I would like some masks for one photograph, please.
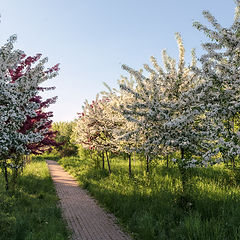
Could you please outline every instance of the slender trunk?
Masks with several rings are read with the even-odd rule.
[[[104,152],[102,152],[102,169],[104,169],[105,165],[104,156]]]
[[[106,152],[106,156],[108,165],[109,174],[111,174],[110,162],[109,161],[108,153],[109,152],[105,151]]]
[[[17,182],[18,174],[18,169],[13,169],[12,172],[12,181],[11,181],[13,189],[14,189]]]
[[[21,156],[21,165],[20,172],[23,172],[23,168],[28,164],[28,159],[29,155],[23,155],[25,156]]]
[[[23,164],[24,160],[22,158],[21,160],[21,156],[17,155],[16,154],[13,158],[14,164],[15,165],[13,169],[12,170],[12,184],[14,189],[17,182],[18,172],[20,166],[23,170]],[[22,160],[22,162],[20,161]]]
[[[181,148],[181,158],[183,161],[184,157],[184,150],[185,149]]]
[[[187,182],[186,169],[182,167],[180,167],[180,170],[182,182],[183,194],[185,195],[187,193],[187,189],[186,186]],[[181,158],[183,161],[184,157],[184,150],[185,149],[181,148]]]
[[[31,158],[33,158],[29,155],[27,155],[27,163],[30,163],[31,162]]]
[[[224,162],[228,168],[228,160],[226,160],[224,155],[223,154],[224,160]]]
[[[167,155],[167,169],[169,166],[169,155]]]
[[[232,168],[235,169],[235,160],[233,156],[231,160],[232,164]]]
[[[7,165],[6,160],[4,160],[3,165],[4,176],[6,185],[5,186],[7,192],[9,189],[9,183],[8,176]]]
[[[231,123],[232,123],[232,131],[234,135],[235,132],[235,128],[234,130],[235,125],[234,116],[233,119]],[[234,170],[235,168],[235,159],[236,158],[232,157],[232,166]]]
[[[149,173],[149,164],[150,160],[149,159],[149,155],[146,155],[146,172]]]
[[[129,176],[130,178],[132,174],[131,165],[131,154],[132,153],[128,154],[129,166]]]

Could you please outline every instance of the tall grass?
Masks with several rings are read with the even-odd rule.
[[[190,192],[191,204],[188,209],[184,209],[179,206],[178,201],[181,191],[181,187],[180,176],[177,168],[173,164],[168,169],[161,162],[153,169],[151,174],[144,174],[144,166],[142,162],[138,160],[133,163],[133,177],[129,179],[127,162],[117,158],[112,160],[112,174],[110,175],[105,171],[95,168],[89,160],[76,158],[63,158],[58,162],[78,179],[79,183],[91,193],[103,206],[116,215],[121,223],[135,238],[140,240],[173,239],[205,240],[210,239],[222,240],[231,239],[240,239],[240,199],[239,176],[238,172],[227,169],[223,166],[219,166],[203,169],[193,169],[191,172],[191,188]]]
[[[66,228],[65,222],[63,221],[60,210],[57,206],[58,200],[46,163],[43,161],[34,161],[26,166],[22,175],[19,177],[16,189],[12,192],[6,192],[4,186],[3,178],[0,174],[0,240],[64,240],[68,239],[69,233]]]

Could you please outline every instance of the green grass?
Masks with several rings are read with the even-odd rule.
[[[26,166],[22,175],[19,177],[17,186],[14,192],[5,192],[3,177],[0,173],[0,240],[64,240],[68,239],[69,233],[66,228],[65,223],[62,218],[60,209],[57,207],[58,201],[52,180],[49,174],[47,164],[43,161],[34,161]]]
[[[167,169],[164,165],[160,163],[152,170],[152,174],[144,174],[144,164],[140,161],[133,162],[134,177],[129,180],[127,169],[128,169],[127,162],[116,158],[111,161],[113,173],[109,176],[107,172],[100,169],[95,169],[90,160],[82,160],[78,158],[63,158],[58,162],[66,169],[77,178],[80,184],[85,188],[106,208],[116,216],[128,232],[132,233],[135,239],[144,240],[153,240],[157,239],[162,240],[176,239],[203,240],[214,239],[219,240],[236,239],[240,239],[240,197],[239,174],[222,166],[217,166],[205,169],[196,169],[192,170],[190,198],[192,206],[187,209],[181,208],[178,203],[181,190],[180,176],[178,170],[174,165]]]

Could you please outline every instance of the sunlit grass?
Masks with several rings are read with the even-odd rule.
[[[232,170],[227,169],[223,166],[217,166],[205,169],[193,169],[191,175],[191,183],[190,196],[192,200],[192,207],[186,210],[179,207],[178,200],[181,189],[181,185],[179,173],[177,167],[173,165],[166,169],[165,163],[161,162],[153,169],[151,175],[144,172],[145,164],[139,160],[133,161],[133,178],[128,177],[128,162],[116,158],[111,161],[113,173],[109,176],[108,172],[94,167],[90,160],[82,160],[78,158],[63,158],[59,162],[72,174],[76,177],[81,185],[89,190],[89,191],[103,206],[116,215],[123,226],[137,239],[145,240],[158,239],[214,239],[218,240],[233,239],[240,239],[240,201],[239,174]]]
[[[7,193],[4,188],[4,184],[2,176],[1,174],[0,177],[0,240],[41,240],[39,239],[48,240],[67,240],[69,234],[66,228],[65,223],[62,219],[60,209],[57,207],[58,201],[48,169],[47,164],[43,161],[34,161],[28,165],[27,165],[23,173],[19,178],[17,186],[14,192]]]

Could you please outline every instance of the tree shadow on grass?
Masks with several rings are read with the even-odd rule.
[[[240,199],[236,189],[235,195],[223,191],[218,182],[229,184],[231,188],[231,173],[220,169],[193,169],[192,173],[192,177],[199,180],[194,182],[190,194],[194,202],[194,206],[190,211],[185,211],[177,205],[176,201],[178,192],[171,190],[171,187],[163,185],[168,183],[167,181],[157,183],[163,186],[157,190],[152,191],[153,183],[146,184],[144,179],[136,181],[136,178],[129,179],[126,170],[124,176],[120,175],[125,171],[113,171],[113,175],[109,176],[101,170],[90,168],[83,174],[78,177],[83,185],[102,205],[119,218],[121,223],[139,239],[186,239],[190,236],[194,239],[206,239],[211,229],[212,231],[210,239],[231,239],[231,232],[234,233],[234,237],[238,237],[240,217]],[[179,176],[177,168],[170,169],[162,168],[157,172],[163,177],[168,176],[173,179]],[[150,181],[159,181],[159,178],[150,175],[146,177]],[[211,183],[213,190],[206,187]],[[201,189],[201,181],[206,183]]]
[[[23,175],[19,177],[17,185],[14,191],[6,192],[4,188],[1,185],[0,200],[0,215],[3,214],[9,217],[1,220],[0,223],[0,229],[4,226],[5,232],[0,231],[0,239],[8,240],[9,239],[13,240],[34,239],[67,239],[69,234],[65,227],[65,223],[62,221],[60,209],[56,206],[58,201],[52,181],[50,177],[51,176],[41,177],[31,174]]]

